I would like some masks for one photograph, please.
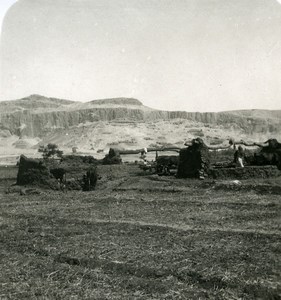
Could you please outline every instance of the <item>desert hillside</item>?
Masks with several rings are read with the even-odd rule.
[[[39,144],[45,144],[49,142],[55,142],[66,152],[71,152],[72,147],[77,147],[79,152],[90,153],[94,155],[100,155],[111,147],[130,149],[143,147],[164,146],[171,145],[182,146],[185,141],[199,135],[208,143],[212,145],[226,143],[226,139],[232,137],[240,139],[259,140],[266,139],[273,136],[279,139],[281,124],[281,111],[259,110],[247,110],[220,112],[216,113],[212,112],[201,113],[195,112],[157,110],[144,106],[139,100],[131,98],[119,98],[95,100],[84,103],[35,95],[17,100],[0,102],[0,155],[17,155],[21,153],[35,154]]]

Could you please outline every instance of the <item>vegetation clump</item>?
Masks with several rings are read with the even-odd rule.
[[[80,190],[89,191],[95,189],[98,177],[96,170],[96,166],[98,161],[91,156],[80,156],[70,155],[65,157],[63,156],[59,161],[52,159],[31,159],[22,155],[19,162],[19,166],[16,185],[35,185],[54,189],[73,190]]]
[[[90,156],[74,155],[63,155],[61,159],[61,162],[64,163],[73,163],[75,162],[80,163],[93,164],[97,164],[98,162],[98,160],[94,158],[95,157],[88,155]]]
[[[57,158],[55,157],[61,158],[63,154],[63,151],[59,150],[58,145],[53,143],[50,143],[46,145],[48,146],[44,146],[44,145],[39,147],[38,152],[42,153],[42,156],[44,160],[47,160],[51,158]]]
[[[103,162],[104,165],[117,164],[121,164],[122,162],[122,158],[121,160],[120,154],[118,150],[113,148],[110,148],[109,151],[109,153],[104,157]]]

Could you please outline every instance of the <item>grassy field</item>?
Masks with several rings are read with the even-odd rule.
[[[40,190],[40,194],[21,195],[17,192],[5,194],[6,187],[15,181],[16,168],[0,168],[0,299],[185,299],[281,299],[281,270],[280,259],[281,255],[280,214],[281,200],[280,179],[261,181],[244,181],[240,186],[227,182],[185,180],[141,174],[137,166],[102,166],[98,168],[102,177],[96,191],[90,192],[71,191],[66,193],[55,191]]]

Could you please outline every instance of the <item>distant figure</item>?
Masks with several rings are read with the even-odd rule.
[[[67,189],[66,188],[66,184],[65,183],[61,183],[61,187],[60,187],[62,192],[65,193],[66,193]]]
[[[147,164],[146,156],[147,152],[147,150],[145,147],[141,152],[140,159],[142,160],[144,164]]]
[[[229,141],[229,145],[231,148],[232,146],[235,151],[236,148],[236,144],[234,139],[232,138],[230,138]]]
[[[59,190],[65,193],[66,191],[66,186],[64,182],[62,180],[58,179],[57,178],[58,190]]]
[[[59,191],[61,188],[61,183],[60,179],[57,179],[57,185]]]
[[[244,155],[244,151],[242,147],[242,146],[239,145],[237,150],[235,151],[234,156],[234,162],[238,167],[242,167],[243,169],[244,165],[243,163]]]

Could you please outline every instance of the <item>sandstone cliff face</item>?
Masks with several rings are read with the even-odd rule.
[[[129,99],[123,98],[92,101],[84,104],[80,102],[77,107],[77,102],[56,99],[33,95],[29,98],[14,101],[0,102],[0,128],[4,128],[7,135],[7,129],[11,134],[20,136],[41,137],[53,130],[61,128],[66,129],[77,126],[89,122],[123,120],[138,122],[164,120],[185,119],[206,124],[217,126],[222,126],[228,129],[233,128],[245,133],[266,133],[270,132],[275,133],[280,131],[281,126],[281,112],[261,111],[254,111],[255,113],[251,111],[235,112],[205,113],[177,111],[166,111],[154,110],[143,106],[141,102],[135,99]],[[39,97],[38,103],[36,97]]]

